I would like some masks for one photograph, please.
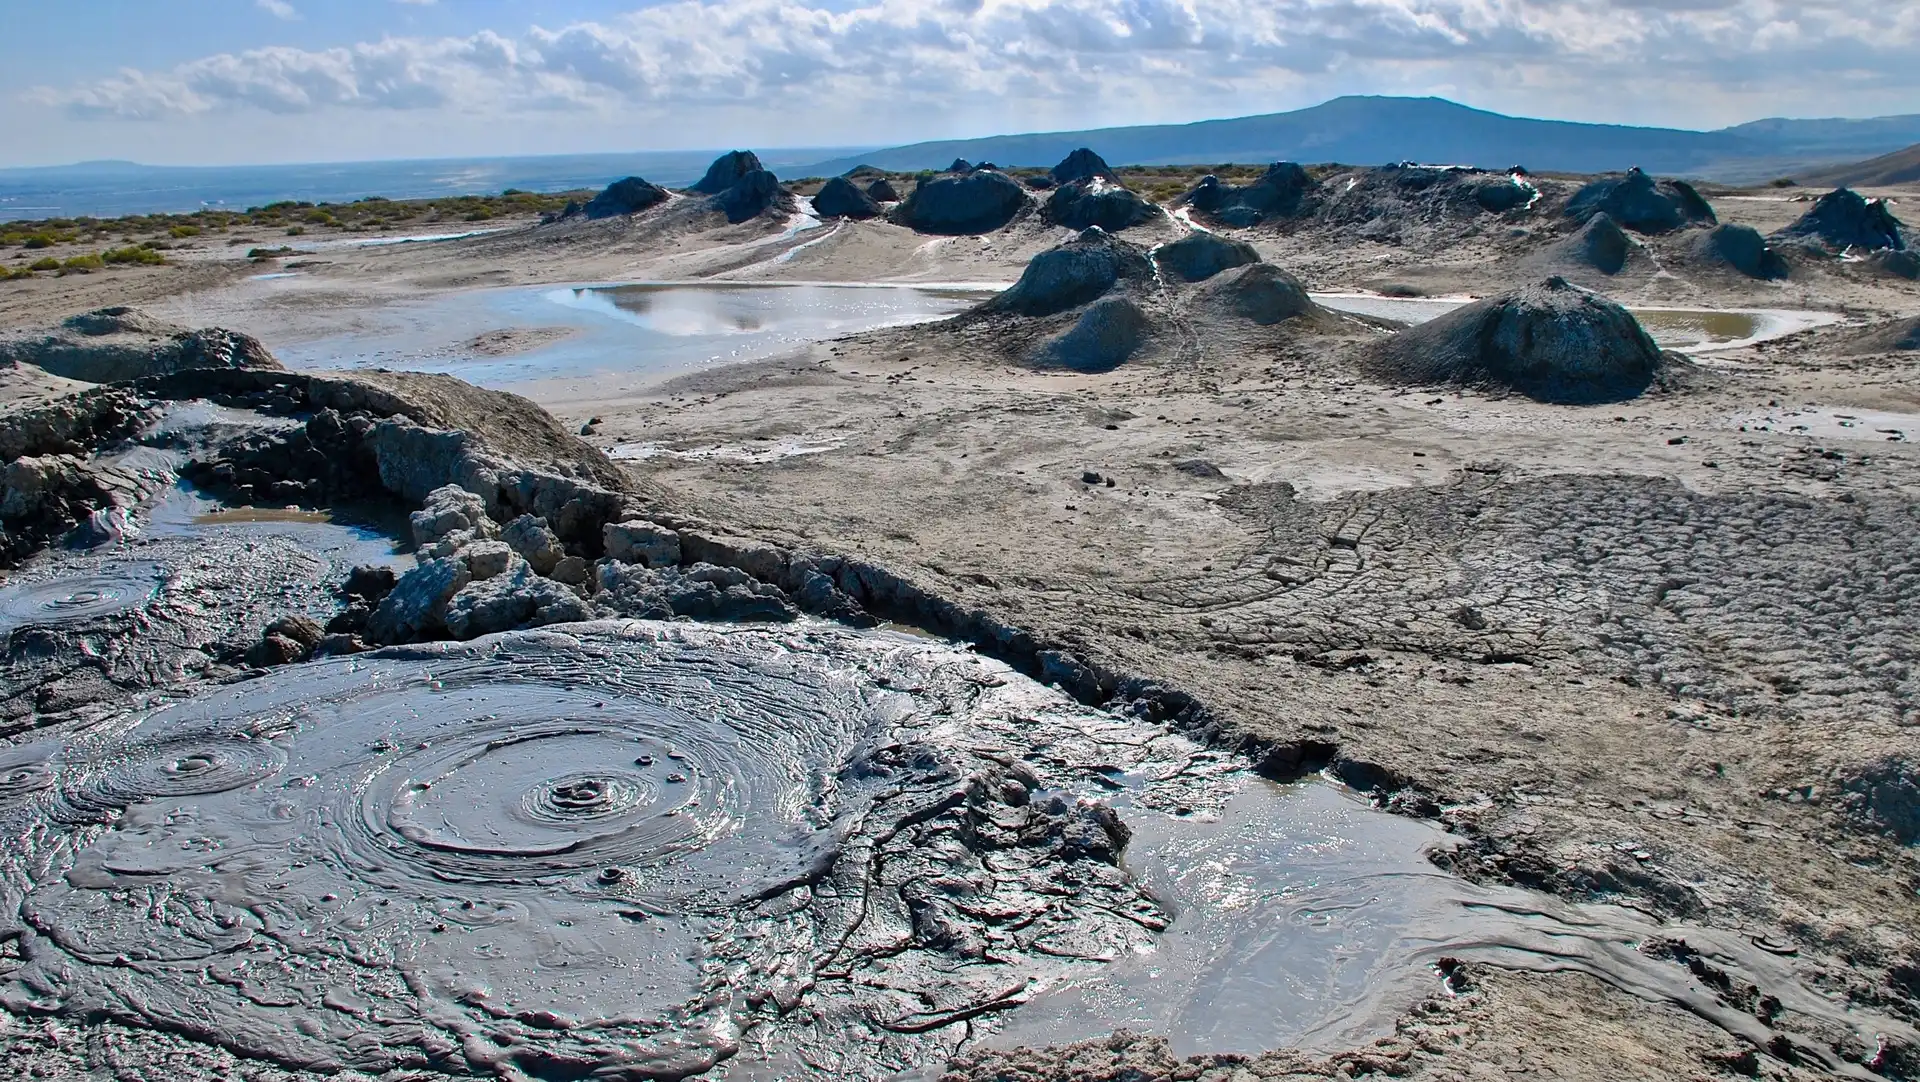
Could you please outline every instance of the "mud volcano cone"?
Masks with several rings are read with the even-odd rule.
[[[877,216],[880,210],[877,202],[867,191],[863,191],[848,178],[836,177],[827,181],[813,198],[812,203],[816,214],[822,218],[840,217],[865,219]]]
[[[612,183],[584,206],[584,214],[589,219],[600,219],[633,214],[664,202],[669,194],[663,189],[637,176],[630,176]]]
[[[1774,240],[1801,243],[1838,251],[1854,248],[1873,250],[1905,250],[1903,224],[1895,218],[1883,200],[1868,200],[1848,188],[1839,188],[1821,197],[1805,215],[1773,235]]]
[[[1151,265],[1142,249],[1096,228],[1090,228],[1069,242],[1036,255],[1013,287],[981,305],[977,311],[1005,313],[1036,317],[1052,315],[1095,300],[1114,288],[1122,279],[1146,281],[1154,277]]]
[[[1209,232],[1197,230],[1182,239],[1156,247],[1152,253],[1153,261],[1166,273],[1188,282],[1203,281],[1232,268],[1260,262],[1258,251],[1244,241],[1230,240]]]
[[[1539,285],[1476,302],[1371,346],[1362,364],[1377,377],[1397,385],[1449,384],[1516,392],[1543,402],[1576,404],[1616,401],[1634,397],[1651,386],[1669,362],[1628,310],[1554,276]]]
[[[700,194],[718,195],[731,189],[752,173],[762,171],[763,165],[753,152],[736,150],[723,155],[713,162],[704,176],[691,190]]]
[[[1596,180],[1582,187],[1568,202],[1564,214],[1583,224],[1597,214],[1606,213],[1623,228],[1646,234],[1668,233],[1696,223],[1717,224],[1717,218],[1710,205],[1691,185],[1677,180],[1656,180],[1637,167],[1622,175]]]
[[[1594,215],[1578,232],[1556,246],[1556,255],[1567,262],[1594,269],[1606,275],[1614,275],[1624,269],[1632,250],[1632,243],[1612,217],[1603,212]]]

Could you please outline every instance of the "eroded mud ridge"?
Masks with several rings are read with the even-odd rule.
[[[12,747],[0,769],[4,830],[30,842],[5,856],[1,933],[14,947],[0,999],[12,1012],[120,1019],[299,1068],[679,1077],[761,1046],[865,1075],[935,1059],[942,1028],[1009,1008],[1068,966],[1143,950],[1170,918],[1117,864],[1127,830],[1107,807],[1074,794],[1123,783],[1141,805],[1207,811],[1209,781],[1230,765],[1182,740],[1081,708],[990,663],[933,642],[826,629],[722,631],[628,622],[400,650],[294,668],[91,730],[71,742]]]

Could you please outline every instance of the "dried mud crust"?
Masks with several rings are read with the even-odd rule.
[[[1908,1019],[1916,1018],[1913,832],[1920,827],[1911,738],[1915,707],[1911,618],[1920,464],[1902,444],[1756,437],[1725,420],[1785,393],[1838,394],[1861,370],[1819,364],[1796,342],[1740,357],[1736,381],[1617,407],[1582,411],[1473,396],[1397,395],[1353,383],[1317,342],[1262,356],[1204,355],[1189,372],[1150,366],[1093,379],[986,371],[976,355],[944,355],[937,339],[873,335],[823,348],[818,369],[778,366],[677,382],[654,401],[607,410],[609,438],[707,441],[770,432],[834,440],[833,451],[745,468],[660,460],[635,469],[713,518],[801,550],[829,549],[894,571],[901,619],[943,613],[961,635],[1018,627],[1028,664],[1091,695],[1198,703],[1174,722],[1264,753],[1276,775],[1326,767],[1398,812],[1437,818],[1463,841],[1446,865],[1461,873],[1741,931],[1792,955],[1803,979],[1831,995]],[[1646,1033],[1668,1009],[1614,998],[1610,1008]],[[1734,1069],[1676,1052],[1665,1071]],[[1885,408],[1905,399],[1900,375],[1877,389]],[[1449,1070],[1484,1061],[1461,1047]]]

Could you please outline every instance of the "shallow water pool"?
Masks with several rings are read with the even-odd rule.
[[[973,285],[916,286],[797,283],[625,283],[496,290],[457,294],[377,312],[353,330],[307,341],[268,343],[292,367],[323,368],[380,366],[450,372],[483,387],[601,372],[664,374],[770,357],[813,342],[868,330],[944,319],[978,303],[994,291]],[[502,356],[476,347],[481,335],[515,329],[539,331],[547,341],[527,350]]]

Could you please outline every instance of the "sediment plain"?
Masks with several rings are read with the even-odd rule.
[[[1920,583],[1920,393],[1911,341],[1920,288],[1886,247],[1789,235],[1808,212],[1867,229],[1880,219],[1794,188],[1685,190],[1630,173],[1600,180],[1414,167],[1278,169],[1135,213],[1125,173],[1071,158],[1002,223],[952,236],[877,217],[824,219],[784,190],[738,222],[699,193],[436,242],[329,247],[259,265],[213,250],[158,267],[5,284],[9,553],[1,814],[18,851],[0,884],[0,1041],[24,1078],[895,1077],[986,1079],[1913,1077],[1920,1073],[1920,786],[1914,662]],[[952,319],[830,336],[733,364],[540,366],[582,331],[536,306],[459,307],[473,299],[595,284],[1018,286]],[[152,344],[212,325],[333,371],[187,345],[142,346],[113,383],[62,375],[61,349],[104,337],[60,320],[137,302],[109,331]],[[1248,868],[1187,896],[1178,852],[1286,834],[1295,816],[1311,841],[1426,854],[1362,878],[1300,850],[1227,849]],[[1109,1036],[1059,1003],[1112,972],[1112,1018],[1140,985],[1198,973],[1172,1020]],[[1365,977],[1261,983],[1327,920]],[[1546,394],[1513,366],[1604,357],[1617,377]],[[1355,802],[1322,825],[1304,804],[1243,820],[1249,784]],[[505,357],[526,364],[486,391],[448,376]],[[1227,945],[1194,964],[1175,939],[1200,919]],[[1460,308],[1411,330],[1390,305],[1445,303]],[[1227,1049],[1222,1034],[1266,1025],[1273,1039]],[[1861,206],[1912,218],[1910,190]],[[1418,915],[1384,936],[1381,898]],[[1312,884],[1268,879],[1286,861],[1311,871]],[[1092,198],[1113,230],[1081,227]]]

